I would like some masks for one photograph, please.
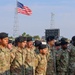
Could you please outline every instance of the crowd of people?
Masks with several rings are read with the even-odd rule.
[[[8,38],[8,34],[4,32],[1,32],[0,35],[0,75],[75,75],[75,36],[72,37],[71,42],[68,42],[66,38],[61,38],[60,40],[56,40],[56,42],[54,36],[48,36],[46,40],[46,42],[48,43],[44,44],[39,40],[35,40],[33,43],[32,38],[33,37],[26,37],[20,36],[16,37],[14,42]]]

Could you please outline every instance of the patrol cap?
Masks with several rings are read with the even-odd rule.
[[[32,37],[27,37],[27,42],[28,42],[32,41]]]
[[[46,40],[47,40],[47,42],[54,40],[56,38],[53,36],[48,36]]]
[[[72,41],[75,41],[75,36],[73,36],[72,39]]]
[[[37,40],[36,39],[34,43],[35,47],[37,47],[39,46],[43,43],[41,41]]]
[[[15,41],[16,43],[20,42],[21,43],[25,41],[25,38],[21,36],[20,36],[16,38]]]
[[[2,39],[8,37],[8,34],[4,32],[3,32],[1,33],[0,34],[0,39]]]
[[[57,41],[56,43],[55,41],[55,46],[60,46],[61,44],[61,42]]]
[[[43,44],[42,43],[39,47],[39,49],[43,49],[47,48],[47,45]]]
[[[60,42],[61,41],[65,41],[66,40],[67,42],[67,38],[63,38],[65,37],[61,38]]]
[[[65,40],[63,40],[62,42],[61,40],[61,45],[64,45],[69,43]]]

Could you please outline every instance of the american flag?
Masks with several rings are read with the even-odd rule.
[[[22,3],[18,2],[17,3],[17,12],[23,14],[27,15],[31,15],[32,13],[31,9],[28,7],[23,5]]]

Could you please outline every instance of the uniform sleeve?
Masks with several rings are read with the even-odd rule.
[[[10,53],[10,63],[12,63],[15,57],[15,52],[17,51],[13,49]]]
[[[51,56],[50,54],[51,52],[49,49],[47,52],[46,59],[47,57],[47,60],[48,62]]]
[[[35,70],[38,65],[39,60],[38,55],[35,55]]]

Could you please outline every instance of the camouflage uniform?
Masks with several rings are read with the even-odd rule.
[[[25,64],[24,66],[25,60],[25,49],[21,49],[17,47],[13,50],[12,49],[11,55],[12,55],[11,59],[12,57],[11,64],[11,75],[25,75]]]
[[[65,50],[62,49],[59,56],[57,56],[57,75],[68,75],[69,62],[69,53],[67,49]]]
[[[52,49],[49,45],[48,47],[48,51],[47,58],[47,74],[45,75],[55,75],[56,66],[55,62],[56,64],[55,59],[55,51],[53,47]]]
[[[36,49],[34,50],[36,54],[39,54],[39,49],[38,48],[34,48]]]
[[[55,56],[57,57],[61,52],[61,48],[60,47],[57,51],[55,48]]]
[[[35,70],[35,75],[46,75],[47,63],[46,55],[39,54],[39,56],[38,54],[36,60],[37,58],[37,64]]]
[[[10,50],[7,49],[9,48],[4,48],[0,47],[0,75],[10,75]]]
[[[26,50],[26,54],[25,65],[25,75],[35,75],[35,61],[34,63],[35,59],[35,55],[34,48],[31,49],[31,50],[28,48],[24,49]]]
[[[57,50],[55,49],[56,50],[55,54],[55,58],[56,60],[55,59],[56,63],[56,75],[57,75],[57,66],[59,62],[58,61],[60,58],[61,52],[61,48]]]
[[[75,46],[74,46],[71,44],[69,48],[70,49],[69,58],[70,56],[69,63],[69,75],[75,75]]]

